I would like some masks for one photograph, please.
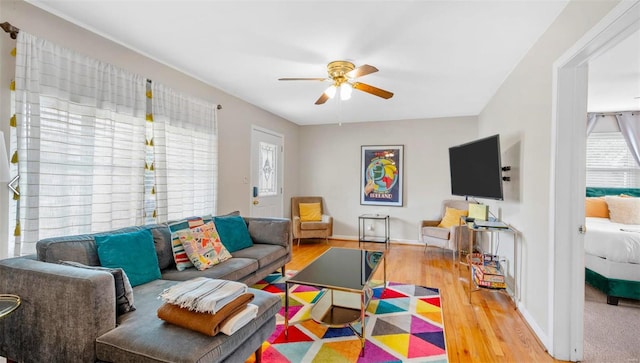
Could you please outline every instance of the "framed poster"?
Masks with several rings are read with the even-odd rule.
[[[361,193],[361,197],[360,204],[365,205],[403,206],[403,145],[383,145],[381,146],[361,146],[361,177],[360,181]]]

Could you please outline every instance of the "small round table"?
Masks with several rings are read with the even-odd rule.
[[[6,316],[10,314],[20,306],[21,300],[19,296],[11,294],[0,294],[0,318],[4,318]]]

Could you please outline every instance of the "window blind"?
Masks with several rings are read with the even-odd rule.
[[[42,238],[71,234],[98,232],[142,223],[144,190],[143,181],[145,153],[145,79],[141,77],[35,37],[21,30],[18,36],[16,56],[16,95],[17,139],[20,180],[20,216],[22,239],[19,254],[35,253],[35,243]]]
[[[218,147],[216,109],[215,104],[177,92],[153,81],[152,88],[153,122],[154,126],[156,187],[157,203],[157,222],[174,220],[194,215],[215,214],[217,206],[217,189]]]
[[[586,172],[586,185],[594,187],[610,187],[633,188],[640,187],[640,169],[628,148],[626,141],[620,132],[605,132],[603,133],[591,133],[587,139]]]

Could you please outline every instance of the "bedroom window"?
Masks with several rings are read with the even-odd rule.
[[[629,150],[622,133],[618,132],[605,132],[595,133],[590,134],[587,139],[586,168],[586,185],[592,187],[607,187],[636,188],[640,187],[640,169]]]

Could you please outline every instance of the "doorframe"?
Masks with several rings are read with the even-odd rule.
[[[285,146],[285,138],[284,134],[253,124],[251,125],[250,148],[250,159],[249,188],[249,195],[252,195],[251,191],[252,185],[253,180],[252,179],[254,164],[253,146],[254,140],[253,141],[254,132],[257,131],[273,135],[282,139],[281,162],[282,166],[278,170],[281,175],[277,177],[281,179],[281,193],[280,191],[281,199],[281,207],[283,218],[285,213],[284,204],[285,177],[284,179],[285,171],[285,154],[284,150]],[[249,199],[249,210],[251,215],[253,206],[252,204],[253,200],[251,196]]]
[[[551,143],[552,147],[549,226],[549,257],[550,265],[549,284],[552,288],[549,295],[548,305],[549,317],[548,326],[550,346],[548,351],[555,359],[576,361],[583,360],[584,336],[584,241],[578,233],[578,227],[584,223],[584,191],[574,186],[584,185],[586,172],[584,163],[575,161],[585,157],[575,156],[584,149],[586,126],[588,73],[588,62],[612,47],[640,28],[640,0],[622,1],[553,64],[552,123]]]

